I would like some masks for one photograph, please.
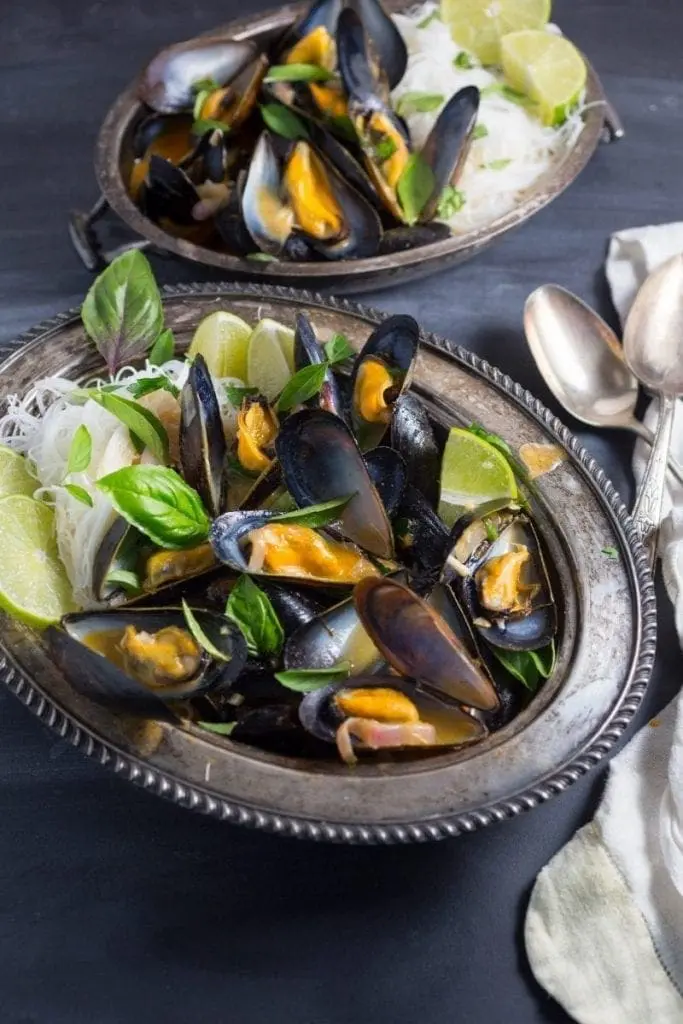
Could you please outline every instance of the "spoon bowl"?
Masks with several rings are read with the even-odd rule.
[[[624,333],[624,357],[635,374],[644,385],[654,391],[667,395],[683,395],[683,255],[677,255],[667,261],[646,279],[639,291],[629,314]]]

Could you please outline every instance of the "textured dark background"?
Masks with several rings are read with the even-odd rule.
[[[359,849],[313,846],[254,834],[202,819],[131,788],[72,751],[39,725],[13,698],[0,691],[0,1016],[2,1024],[144,1024],[150,1021],[249,1024],[354,1024],[363,1020],[401,1024],[478,1024],[564,1022],[568,1017],[534,982],[525,961],[520,931],[531,886],[538,871],[592,813],[604,778],[603,769],[529,815],[462,839],[420,848]],[[567,286],[612,318],[601,269],[608,235],[619,228],[681,217],[683,110],[682,58],[683,10],[679,0],[556,0],[555,18],[592,59],[629,132],[618,146],[603,146],[576,184],[529,225],[471,263],[425,282],[366,297],[375,306],[414,313],[425,327],[456,338],[550,401],[522,341],[521,312],[525,296],[549,279]],[[99,123],[114,97],[155,49],[270,2],[231,0],[0,0],[0,340],[10,339],[36,321],[80,301],[90,280],[66,241],[66,212],[96,199],[90,156]],[[668,605],[663,599],[658,669],[640,723],[670,696],[683,668]],[[630,502],[629,439],[577,431]],[[167,282],[198,278],[202,270],[161,261],[158,275]]]

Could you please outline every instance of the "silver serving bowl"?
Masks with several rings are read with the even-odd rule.
[[[414,762],[349,767],[269,755],[197,729],[135,719],[112,713],[79,695],[52,662],[38,632],[0,616],[0,672],[6,684],[39,717],[84,752],[136,784],[184,806],[226,820],[287,835],[322,840],[367,843],[422,841],[467,832],[533,807],[566,788],[607,754],[627,727],[642,699],[654,659],[656,621],[653,589],[645,555],[618,495],[599,467],[562,424],[529,393],[471,353],[435,335],[425,335],[413,385],[435,417],[447,424],[481,423],[489,430],[503,435],[515,450],[524,443],[560,443],[569,457],[559,468],[539,479],[534,514],[554,567],[561,623],[556,671],[521,715],[478,745]],[[349,303],[282,288],[204,284],[165,289],[166,322],[180,344],[188,344],[198,321],[217,308],[228,308],[252,323],[265,315],[293,325],[297,311],[304,308],[321,330],[342,331],[357,348],[384,315]],[[0,367],[0,401],[13,392],[24,393],[38,377],[59,372],[80,380],[100,369],[97,355],[86,342],[77,310],[35,327]],[[605,548],[616,548],[618,558],[606,557]]]
[[[175,237],[145,217],[132,200],[127,187],[133,159],[132,148],[133,133],[145,110],[137,98],[134,82],[117,99],[104,120],[96,145],[95,168],[102,197],[90,215],[72,214],[70,235],[83,261],[93,270],[107,258],[96,239],[95,221],[110,208],[140,237],[136,247],[157,249],[223,270],[230,279],[248,279],[269,283],[356,293],[426,276],[468,259],[515,227],[520,226],[568,187],[590,160],[605,129],[606,118],[612,118],[599,79],[589,63],[587,80],[585,126],[574,148],[556,160],[551,168],[521,195],[515,209],[475,231],[407,251],[365,259],[336,262],[324,261],[300,263],[255,263]],[[254,18],[230,22],[212,31],[242,39],[273,37],[293,21],[308,5],[287,5]],[[389,0],[386,8],[395,12],[411,8],[413,0]],[[610,126],[614,138],[623,133],[618,121]]]

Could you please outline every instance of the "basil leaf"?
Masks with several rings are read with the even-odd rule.
[[[400,97],[396,105],[396,112],[403,117],[407,113],[411,113],[415,112],[424,113],[434,111],[443,104],[445,98],[442,94],[438,94],[417,91],[413,92],[406,92]]]
[[[213,78],[208,77],[195,81],[192,86],[192,91],[196,94],[203,92],[214,92],[221,88],[220,84]]]
[[[375,143],[373,149],[377,162],[384,163],[394,155],[398,147],[394,139],[389,136],[386,136]]]
[[[341,662],[337,666],[327,669],[293,670],[284,671],[274,674],[276,679],[284,686],[293,691],[301,693],[309,693],[322,688],[334,682],[343,680],[349,677],[351,665],[347,662]]]
[[[601,549],[601,553],[611,559],[618,559],[619,555],[617,548],[613,547],[606,547]]]
[[[323,385],[328,366],[327,361],[317,364],[312,364],[304,367],[292,376],[281,392],[276,407],[277,412],[286,412],[295,406],[303,403],[318,393]]]
[[[250,396],[258,394],[258,388],[254,387],[243,387],[227,384],[224,387],[225,393],[230,403],[236,408],[240,407],[244,398]]]
[[[184,598],[181,603],[184,617],[189,630],[192,636],[199,646],[210,655],[214,659],[222,662],[229,663],[232,659],[232,655],[222,651],[217,647],[213,643],[204,631],[196,617]]]
[[[434,191],[435,181],[432,169],[420,153],[412,153],[398,181],[397,190],[399,201],[407,223],[412,225],[417,221],[422,210]]]
[[[513,651],[505,650],[491,646],[490,649],[495,657],[511,676],[519,681],[527,689],[533,693],[538,689],[542,679],[549,677],[554,666],[555,656],[554,644],[551,644],[539,651]]]
[[[528,652],[532,660],[543,678],[548,678],[554,669],[556,657],[555,643],[553,639],[550,644],[541,649]]]
[[[216,723],[200,721],[196,723],[202,729],[221,735],[229,736],[237,724],[238,722]]]
[[[505,83],[494,83],[480,90],[481,96],[484,97],[494,95],[500,95],[512,102],[524,107],[533,106],[533,101],[524,94],[513,89]]]
[[[332,364],[340,362],[348,358],[355,356],[355,351],[344,334],[339,333],[335,333],[331,339],[324,345],[326,355],[328,363]]]
[[[214,118],[199,118],[193,122],[192,129],[192,133],[197,136],[204,136],[207,132],[218,131],[227,134],[230,130],[230,126],[226,123]]]
[[[440,15],[438,9],[436,9],[433,11],[418,23],[417,26],[420,29],[424,29],[428,27],[433,21],[437,20],[441,20]]]
[[[84,472],[88,467],[90,463],[92,455],[92,441],[90,433],[85,425],[81,424],[76,430],[73,436],[69,451],[66,473],[67,476],[72,473]]]
[[[142,588],[142,584],[137,574],[132,571],[120,568],[121,569],[112,569],[106,577],[106,584],[121,585],[127,592],[139,592]]]
[[[168,437],[165,428],[155,415],[139,404],[116,394],[98,391],[90,397],[122,422],[152,453],[160,462],[167,463],[169,454]]]
[[[324,82],[334,78],[334,74],[328,70],[318,65],[310,63],[293,63],[281,65],[272,65],[264,79],[264,83],[271,83],[280,81],[301,82]]]
[[[281,652],[285,637],[284,630],[268,596],[258,587],[248,575],[242,575],[237,581],[229,595],[225,615],[243,632],[250,655],[278,656]]]
[[[491,161],[486,165],[485,164],[486,169],[495,170],[501,170],[508,166],[512,162],[510,158],[503,158]]]
[[[158,366],[162,365],[173,358],[175,345],[173,332],[169,327],[160,333],[153,345],[148,356],[148,360],[150,364]]]
[[[437,207],[437,216],[442,219],[448,219],[458,213],[465,205],[466,199],[464,192],[448,184],[442,191]]]
[[[166,391],[176,398],[179,397],[180,391],[164,374],[153,377],[140,378],[129,386],[129,392],[134,399],[137,400],[145,395],[161,390]]]
[[[207,539],[210,521],[199,496],[174,470],[166,467],[137,465],[122,468],[98,480],[97,487],[107,494],[113,506],[123,517],[160,547],[172,549],[181,549],[199,544]]]
[[[465,70],[470,70],[477,66],[469,54],[465,51],[460,51],[453,60],[454,67]]]
[[[80,486],[68,483],[64,485],[65,490],[75,499],[84,504],[92,508],[94,503],[92,497],[87,490]]]
[[[472,136],[473,141],[481,139],[488,136],[489,134],[488,128],[483,124],[476,124]]]
[[[277,261],[277,257],[263,252],[254,252],[246,255],[246,259],[252,262],[257,262],[268,263]]]
[[[138,250],[133,250],[119,256],[98,276],[88,292],[82,306],[81,315],[86,332],[95,344],[112,375],[125,363],[142,357],[158,336],[163,326],[163,311],[160,294],[149,263],[143,253]]]
[[[492,542],[498,539],[499,533],[497,528],[492,520],[488,517],[484,517],[483,522],[487,539]]]
[[[328,117],[328,124],[331,130],[345,140],[353,142],[357,142],[357,134],[350,118],[346,115],[335,115]]]
[[[193,109],[193,119],[200,119],[202,110],[205,103],[211,94],[211,89],[202,89],[197,91]]]
[[[356,494],[349,495],[318,504],[285,512],[274,517],[270,522],[288,522],[309,527],[313,529],[321,528],[335,521],[346,506]]]
[[[276,134],[290,140],[307,139],[309,134],[303,120],[289,108],[279,103],[269,103],[260,105],[261,114],[267,127]]]

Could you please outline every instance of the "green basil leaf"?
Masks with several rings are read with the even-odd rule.
[[[324,346],[328,364],[334,364],[355,356],[355,351],[344,334],[339,333],[335,333],[331,339]]]
[[[258,587],[248,575],[243,575],[238,579],[229,596],[225,614],[243,632],[250,655],[278,656],[281,652],[285,637],[284,630],[268,596]]]
[[[465,205],[466,199],[464,192],[448,184],[442,191],[437,207],[437,216],[442,219],[448,219],[458,213]]]
[[[102,391],[97,391],[91,397],[106,410],[120,420],[152,453],[160,462],[167,463],[169,454],[168,436],[164,427],[155,415],[145,408],[137,403],[119,395]]]
[[[283,389],[277,403],[276,410],[280,412],[287,412],[295,406],[303,403],[318,393],[322,387],[328,367],[327,361],[317,364],[312,364],[304,367],[292,376]]]
[[[376,162],[383,163],[390,159],[398,149],[397,145],[394,139],[389,136],[386,136],[375,143],[373,149]]]
[[[250,396],[258,394],[258,388],[254,387],[243,387],[227,384],[223,387],[230,403],[236,408],[240,407],[244,398]]]
[[[618,549],[610,546],[601,549],[601,553],[611,559],[618,559],[619,555]]]
[[[460,51],[453,60],[454,67],[464,70],[470,70],[477,66],[471,56],[465,51]]]
[[[182,602],[182,608],[185,620],[189,630],[192,636],[199,646],[214,659],[222,662],[229,663],[232,659],[232,655],[225,652],[216,647],[204,631],[189,605],[183,597]]]
[[[353,494],[352,494],[315,505],[284,512],[274,517],[270,522],[280,522],[284,521],[303,526],[307,526],[313,529],[319,529],[335,521],[346,506],[354,496]]]
[[[90,463],[92,455],[92,441],[90,433],[85,425],[81,424],[76,430],[73,436],[69,451],[66,473],[67,476],[72,473],[84,472],[88,467]]]
[[[124,364],[142,357],[158,336],[163,326],[163,311],[160,294],[148,260],[140,250],[133,250],[119,256],[98,276],[88,292],[81,310],[82,320],[86,331],[105,361],[111,375]]]
[[[86,489],[74,484],[68,483],[63,485],[66,491],[75,499],[89,507],[93,507],[93,501],[92,497]]]
[[[321,66],[309,63],[294,63],[281,65],[272,65],[264,79],[264,83],[270,83],[282,81],[299,82],[323,82],[335,78],[334,74]]]
[[[214,92],[221,88],[220,84],[213,78],[208,77],[195,81],[192,86],[192,90],[196,95],[200,92]]]
[[[487,539],[491,542],[497,540],[499,533],[497,528],[492,520],[488,517],[484,517],[483,522]]]
[[[276,134],[290,140],[307,139],[309,134],[304,121],[292,110],[280,103],[269,103],[260,105],[261,114],[267,127]]]
[[[544,678],[549,678],[555,666],[556,655],[555,643],[553,639],[550,644],[541,649],[528,652],[540,675]]]
[[[193,108],[193,117],[196,121],[201,118],[201,112],[206,101],[211,94],[211,89],[202,89],[196,92],[196,96]]]
[[[396,107],[396,112],[401,116],[414,112],[422,113],[431,112],[437,109],[444,103],[445,97],[441,94],[414,91],[404,93],[397,102]]]
[[[149,353],[148,358],[149,363],[153,365],[160,366],[172,359],[174,355],[175,342],[173,333],[170,328],[166,328],[159,335],[153,345]]]
[[[420,29],[424,29],[428,27],[433,21],[437,20],[441,20],[438,7],[418,23],[417,27]]]
[[[333,133],[337,134],[341,138],[347,141],[357,142],[357,134],[350,118],[346,115],[336,115],[328,117],[328,124]]]
[[[494,656],[512,677],[519,681],[530,692],[535,693],[539,686],[541,678],[535,663],[529,656],[529,652],[523,651],[509,651],[491,647]]]
[[[200,721],[195,723],[201,728],[207,731],[215,733],[220,735],[229,736],[238,722],[216,723]]]
[[[510,158],[502,158],[491,161],[485,165],[486,169],[495,170],[501,170],[505,168],[512,162]]]
[[[534,102],[524,94],[513,89],[505,83],[494,83],[480,90],[481,96],[484,97],[494,95],[500,95],[512,102],[524,107],[534,106]]]
[[[254,252],[246,255],[246,259],[252,262],[268,263],[277,261],[277,257],[263,252]]]
[[[197,545],[207,539],[210,524],[210,520],[198,494],[172,469],[166,467],[137,465],[122,468],[98,480],[97,487],[107,494],[114,508],[130,523],[161,547],[171,549],[181,549]]]
[[[129,392],[133,399],[137,400],[145,395],[161,390],[166,391],[176,398],[179,397],[180,391],[166,376],[161,374],[156,376],[141,378],[130,385]]]
[[[399,201],[407,223],[412,224],[416,223],[425,205],[434,191],[435,181],[432,169],[420,153],[412,153],[398,181],[397,190]]]
[[[349,677],[351,665],[347,662],[342,662],[332,668],[326,669],[292,670],[275,673],[275,677],[282,685],[291,690],[300,693],[309,693],[322,688],[334,682],[343,680]]]
[[[473,141],[475,141],[487,137],[489,134],[488,128],[483,124],[476,124],[472,136]]]
[[[192,129],[192,133],[197,136],[204,136],[207,132],[218,131],[224,133],[228,133],[231,127],[226,123],[217,119],[211,118],[199,118],[193,122]]]
[[[134,593],[141,591],[142,585],[140,578],[135,572],[121,568],[117,569],[112,569],[106,577],[106,584],[121,585],[127,592]]]

